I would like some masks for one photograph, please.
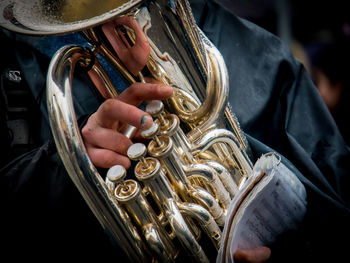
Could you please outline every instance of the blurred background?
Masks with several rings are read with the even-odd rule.
[[[350,144],[350,133],[348,112],[350,112],[350,98],[349,94],[350,84],[350,12],[348,6],[348,1],[340,0],[325,1],[307,0],[216,0],[223,4],[226,8],[231,10],[237,15],[255,23],[274,34],[280,37],[283,41],[289,45],[293,53],[305,66],[336,122],[342,134],[348,145]]]

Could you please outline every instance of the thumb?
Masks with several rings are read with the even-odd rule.
[[[257,247],[253,249],[249,250],[237,250],[234,254],[234,259],[236,262],[243,263],[261,263],[265,262],[269,259],[271,254],[271,250],[267,247],[266,247],[260,246],[262,247]]]

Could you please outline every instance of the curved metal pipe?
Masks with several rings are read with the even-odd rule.
[[[234,181],[232,177],[225,167],[219,163],[211,160],[206,160],[205,163],[206,164],[214,168],[217,173],[218,173],[220,179],[223,183],[226,189],[230,194],[231,198],[233,198],[238,191],[238,188]]]
[[[160,225],[155,213],[143,194],[142,193],[141,186],[135,181],[130,179],[122,182],[116,186],[115,192],[115,196],[120,203],[124,206],[140,229],[142,229],[142,233],[153,254],[155,253],[160,262],[172,262],[176,254],[176,250],[168,237],[165,230]]]
[[[196,176],[202,177],[206,180],[207,180],[209,185],[212,185],[215,190],[215,194],[221,204],[224,208],[224,210],[227,210],[229,206],[231,201],[229,193],[226,190],[223,184],[219,178],[218,175],[215,170],[211,167],[201,163],[197,163],[186,166],[183,166],[185,172],[187,177]]]
[[[70,45],[62,48],[56,52],[50,64],[47,77],[47,100],[49,116],[52,131],[58,151],[65,167],[70,177],[104,229],[112,239],[123,245],[121,247],[131,261],[138,262],[144,260],[144,255],[148,253],[145,249],[141,239],[131,224],[127,215],[113,199],[102,178],[92,163],[88,155],[81,137],[74,109],[72,93],[72,80],[75,67],[78,62],[85,62],[85,59],[89,59],[90,53],[87,49],[74,45]]]
[[[229,146],[233,153],[245,177],[249,176],[252,170],[253,166],[244,150],[240,148],[239,144],[235,135],[231,132],[227,130],[223,129],[215,129],[208,132],[202,136],[199,140],[192,144],[192,151],[194,155],[198,154],[198,153],[206,150],[214,144],[217,143],[225,143]]]
[[[229,84],[227,70],[223,57],[217,49],[207,39],[203,37],[206,41],[204,43],[210,59],[210,64],[208,82],[207,92],[207,96],[205,101],[200,108],[209,108],[206,114],[209,113],[209,117],[206,117],[206,121],[201,124],[187,134],[187,138],[192,142],[196,141],[204,132],[215,127],[221,121],[218,121],[222,118],[227,104],[229,88]],[[210,92],[214,90],[213,94]]]
[[[206,90],[206,94],[204,102],[196,109],[190,111],[186,110],[183,110],[181,106],[177,105],[178,103],[174,96],[170,99],[176,108],[176,113],[179,118],[184,121],[188,123],[195,123],[202,119],[213,107],[212,108],[213,103],[217,100],[219,96],[217,96],[218,92],[215,89],[215,78],[214,73],[211,69],[212,66],[210,66],[212,63],[208,63],[209,68],[208,70],[209,74],[208,79]],[[212,58],[210,56],[210,62],[211,62]],[[186,93],[182,92],[184,96]]]
[[[201,224],[208,236],[212,241],[216,248],[218,249],[220,245],[221,239],[222,234],[220,229],[212,216],[206,209],[199,205],[191,203],[183,203],[177,202],[179,203],[176,203],[181,213],[192,218],[194,218],[198,220]]]
[[[192,189],[188,192],[194,200],[195,200],[201,205],[207,209],[214,218],[218,225],[220,226],[224,226],[225,220],[226,215],[224,211],[220,206],[219,204],[212,195],[211,195],[206,191],[202,189]]]
[[[183,218],[174,200],[169,198],[163,204],[166,216],[167,217],[172,228],[179,240],[182,245],[189,255],[197,262],[209,262],[209,260],[201,247],[196,240],[192,234],[187,224]]]
[[[160,262],[174,262],[173,258],[168,253],[167,248],[163,242],[162,243],[162,239],[159,234],[159,228],[156,227],[152,224],[148,224],[143,226],[144,236],[152,251],[153,252],[157,254],[159,259],[160,259]]]

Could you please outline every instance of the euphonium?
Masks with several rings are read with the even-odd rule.
[[[108,1],[86,0],[75,1],[59,0],[5,0],[0,3],[3,16],[0,20],[1,26],[17,32],[36,35],[49,35],[80,31],[89,41],[91,48],[74,45],[66,46],[57,51],[50,64],[47,77],[47,102],[52,130],[59,154],[71,178],[108,235],[118,243],[130,261],[176,261],[187,256],[196,262],[207,262],[213,259],[208,245],[215,251],[219,248],[222,228],[224,224],[227,209],[232,198],[250,174],[252,165],[249,155],[249,147],[227,102],[228,94],[228,77],[224,60],[218,51],[196,25],[187,0],[114,0]],[[127,179],[125,170],[119,166],[112,167],[105,176],[100,174],[89,159],[76,121],[72,96],[72,81],[74,69],[78,65],[94,76],[97,89],[106,97],[116,97],[117,93],[108,75],[99,61],[102,56],[128,84],[144,80],[145,73],[160,81],[174,87],[174,94],[167,102],[152,101],[145,108],[155,119],[154,125],[141,133],[150,140],[149,145],[135,144],[128,149],[128,156],[137,163],[134,170],[137,180]],[[136,76],[129,72],[103,35],[103,25],[107,22],[124,16],[129,16],[136,20],[148,40],[150,47],[150,56],[144,70]],[[133,30],[124,26],[125,35],[132,46],[135,40]],[[125,135],[131,137],[134,129],[130,126],[125,128]]]

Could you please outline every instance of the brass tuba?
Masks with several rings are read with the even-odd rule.
[[[196,25],[187,0],[110,0],[106,1],[88,0],[71,1],[65,0],[3,0],[0,4],[1,12],[0,25],[10,30],[30,35],[53,35],[80,31],[88,41],[91,48],[74,45],[65,46],[57,51],[50,64],[47,77],[47,101],[51,127],[59,154],[71,178],[108,235],[117,242],[130,261],[176,262],[184,258],[199,262],[208,262],[214,259],[221,242],[221,233],[230,201],[251,174],[252,163],[247,142],[227,101],[229,87],[227,71],[222,56]],[[97,79],[96,88],[106,97],[112,98],[118,96],[108,74],[99,61],[102,56],[127,84],[144,80],[145,74],[174,87],[174,95],[167,101],[152,101],[145,108],[155,119],[154,125],[142,134],[151,141],[147,146],[137,143],[128,149],[128,157],[137,162],[134,173],[137,179],[126,179],[126,170],[119,166],[112,167],[106,175],[101,175],[89,159],[82,140],[75,115],[72,94],[73,73],[76,66],[83,67]],[[135,19],[150,43],[150,55],[145,68],[136,76],[129,72],[117,54],[111,47],[103,32],[105,23],[126,16]],[[134,31],[127,27],[123,27],[125,35],[132,45],[135,41]],[[134,128],[128,125],[123,133],[131,138]]]

